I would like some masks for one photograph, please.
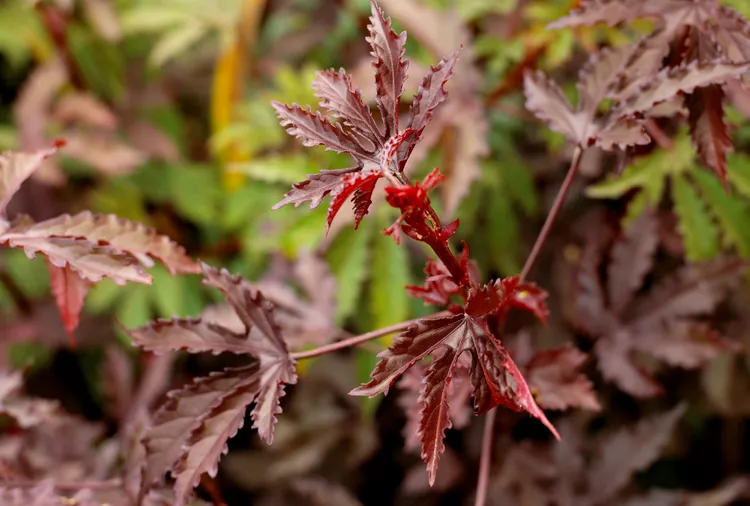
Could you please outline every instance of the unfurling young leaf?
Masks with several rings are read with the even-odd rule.
[[[444,59],[425,76],[412,103],[409,125],[403,129],[399,129],[398,111],[405,80],[408,63],[404,56],[405,33],[396,34],[378,6],[372,0],[368,40],[375,60],[372,65],[375,73],[376,99],[383,124],[379,126],[359,90],[352,85],[351,78],[344,70],[320,72],[313,86],[321,106],[341,121],[337,123],[326,117],[295,104],[289,106],[273,102],[282,125],[290,135],[300,138],[305,146],[323,145],[327,149],[349,154],[356,164],[353,168],[341,170],[324,170],[296,184],[273,209],[290,204],[297,206],[309,200],[311,209],[317,207],[326,195],[332,195],[327,217],[328,229],[344,201],[352,197],[356,228],[369,209],[376,182],[381,176],[404,181],[403,171],[409,156],[431,118],[434,110],[447,96],[444,86],[453,75],[453,70],[458,58],[458,51]]]
[[[286,343],[274,318],[272,304],[239,277],[232,276],[225,270],[220,271],[203,264],[204,283],[222,291],[241,323],[241,328],[232,328],[200,319],[183,319],[161,320],[137,329],[127,330],[137,346],[159,353],[182,349],[191,353],[208,352],[216,354],[224,352],[245,355],[255,361],[250,365],[213,374],[171,394],[168,402],[158,410],[144,440],[147,453],[142,494],[170,469],[176,478],[175,491],[178,501],[183,501],[203,472],[215,473],[217,461],[225,450],[226,441],[242,426],[247,406],[255,401],[251,417],[260,437],[271,444],[277,415],[281,412],[280,399],[284,394],[284,385],[296,383],[295,363],[289,356]]]

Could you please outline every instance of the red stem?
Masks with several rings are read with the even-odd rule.
[[[551,228],[559,213],[565,200],[579,168],[583,151],[578,145],[575,149],[571,163],[565,178],[558,192],[541,230],[524,265],[520,277],[521,281],[525,280],[538,257],[542,247],[548,238]]]
[[[387,327],[379,329],[360,335],[352,337],[313,349],[299,352],[291,353],[290,357],[295,360],[311,358],[342,349],[355,346],[388,334],[404,330],[413,324],[418,322],[424,318],[420,318],[406,321]],[[443,311],[433,315],[429,318],[438,318],[450,315],[450,311]]]
[[[475,500],[475,506],[484,506],[487,495],[491,463],[493,436],[494,427],[496,416],[496,410],[492,409],[486,415],[483,433],[478,479]]]
[[[558,216],[566,198],[579,167],[583,151],[578,145],[574,152],[572,160],[565,178],[558,192],[541,230],[524,265],[520,277],[523,281],[528,275],[538,257],[542,247],[548,238],[552,225]],[[475,501],[475,506],[484,506],[486,501],[490,469],[496,413],[494,408],[487,413],[483,432],[482,449]]]

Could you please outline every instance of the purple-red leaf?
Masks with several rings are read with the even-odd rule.
[[[370,24],[368,25],[369,35],[367,39],[371,46],[372,54],[376,59],[372,64],[375,74],[375,81],[378,104],[385,127],[385,138],[389,138],[398,131],[398,108],[404,85],[408,63],[403,57],[405,49],[406,33],[396,34],[391,27],[390,17],[386,19],[382,11],[373,0],[371,0],[371,9]]]
[[[386,393],[400,375],[424,357],[435,354],[441,348],[447,348],[458,354],[469,350],[473,357],[471,375],[475,401],[475,413],[481,414],[498,405],[502,404],[518,411],[525,411],[539,419],[557,436],[556,431],[534,401],[528,386],[512,360],[489,330],[483,318],[461,313],[445,317],[420,320],[397,337],[389,348],[379,354],[380,360],[372,373],[370,382],[351,391],[351,395],[364,395],[372,397],[380,393]]]
[[[75,345],[74,332],[77,327],[80,320],[80,314],[83,308],[85,298],[91,286],[91,282],[82,278],[68,266],[60,268],[50,264],[49,266],[51,290],[54,296],[65,327],[69,335],[71,346]]]
[[[526,72],[524,79],[524,90],[526,98],[526,107],[553,130],[564,135],[569,139],[580,144],[586,137],[585,131],[588,121],[580,115],[576,115],[567,99],[557,84],[541,72]]]
[[[669,100],[681,93],[690,93],[697,88],[714,84],[722,84],[728,79],[738,77],[750,68],[750,64],[745,63],[740,64],[717,62],[701,62],[695,61],[687,65],[673,68],[667,68],[645,82],[635,94],[618,106],[614,112],[616,116],[623,117],[645,112],[658,104]]]
[[[426,463],[430,487],[434,484],[439,459],[445,448],[444,441],[445,430],[451,428],[451,422],[449,414],[448,393],[449,387],[452,380],[452,371],[459,356],[454,349],[448,349],[440,356],[435,358],[429,368],[422,383],[423,387],[418,401],[422,408],[420,413],[419,434],[422,446],[421,457]]]
[[[357,172],[343,176],[341,183],[332,193],[326,221],[326,229],[329,230],[333,220],[341,207],[352,194],[354,194],[353,202],[354,208],[355,229],[357,228],[361,220],[367,213],[372,202],[371,197],[378,179],[384,175],[380,172],[368,171],[366,172]]]
[[[111,214],[95,214],[85,211],[72,216],[66,214],[29,226],[23,233],[28,238],[61,237],[68,237],[72,239],[85,239],[97,246],[109,246],[134,257],[146,267],[152,267],[154,263],[152,258],[161,261],[171,274],[184,273],[199,273],[199,266],[187,256],[184,248],[180,246],[166,236],[160,235],[154,230],[139,223],[124,219]]]
[[[376,124],[369,107],[365,102],[360,91],[353,86],[350,76],[342,69],[337,72],[332,70],[318,72],[317,77],[313,83],[313,88],[316,92],[316,97],[320,99],[320,105],[330,111],[334,117],[342,120],[344,124],[372,142],[376,146],[381,146],[383,142],[382,135]]]
[[[23,152],[14,152],[10,151],[0,154],[0,218],[4,218],[7,204],[18,190],[23,182],[41,165],[44,159],[57,152],[57,146],[54,148],[27,153]]]
[[[717,356],[729,352],[735,352],[742,348],[736,342],[730,341],[722,337],[706,323],[702,322],[680,320],[658,329],[654,329],[654,334],[648,333],[639,335],[634,341],[634,347],[649,354],[663,362],[673,366],[689,369],[698,368]]]
[[[233,437],[244,424],[245,410],[257,395],[260,382],[257,373],[249,375],[244,370],[242,380],[233,385],[230,390],[223,392],[220,402],[212,406],[206,416],[201,420],[200,427],[192,433],[187,441],[184,452],[174,467],[172,474],[176,480],[174,485],[175,497],[174,506],[183,506],[192,490],[198,483],[202,474],[207,472],[211,477],[215,477],[220,457],[227,452],[227,440]]]
[[[586,354],[573,347],[563,347],[538,352],[525,367],[529,384],[535,392],[535,397],[538,404],[546,409],[564,410],[573,407],[578,407],[597,411],[601,409],[595,393],[591,381],[583,374],[579,370],[587,358]]]
[[[447,93],[444,88],[446,83],[453,75],[453,70],[459,56],[460,50],[459,50],[440,61],[438,65],[431,68],[430,72],[424,77],[420,84],[411,106],[411,118],[409,126],[415,133],[414,144],[418,141],[424,128],[428,125],[432,117],[434,109],[442,103],[447,97]]]
[[[732,142],[724,118],[724,92],[721,86],[715,84],[696,89],[688,98],[686,102],[689,113],[690,132],[693,143],[697,148],[699,156],[705,165],[713,170],[728,191],[726,173],[727,153],[732,150]]]
[[[289,106],[274,101],[272,104],[276,111],[282,125],[289,134],[301,139],[304,146],[311,147],[321,145],[336,152],[349,154],[359,161],[372,157],[373,151],[364,147],[354,135],[344,130],[340,124],[331,122],[327,117],[322,116],[319,112],[313,113],[310,108],[304,109],[296,104]]]
[[[189,449],[186,446],[195,433],[199,431],[204,421],[216,410],[220,407],[225,398],[247,385],[257,385],[258,364],[229,370],[198,379],[179,390],[168,393],[168,400],[154,414],[143,441],[146,451],[143,473],[142,495],[156,482],[161,480],[167,472],[174,470],[174,465],[179,462]]]
[[[616,242],[611,251],[611,260],[608,267],[608,292],[610,307],[615,314],[621,314],[632,300],[633,296],[642,283],[645,276],[651,269],[659,238],[658,222],[655,216],[650,212],[646,211],[625,230],[622,237]]]
[[[358,169],[354,168],[341,171],[331,171],[308,175],[308,179],[294,184],[291,190],[285,194],[285,198],[273,206],[273,211],[289,204],[293,204],[297,207],[306,201],[310,201],[310,209],[316,208],[321,202],[323,198],[342,184],[344,174],[348,173],[352,173]]]
[[[633,427],[619,430],[606,439],[595,456],[590,468],[589,482],[591,486],[590,500],[585,502],[591,504],[606,504],[621,488],[627,484],[633,473],[647,468],[659,457],[669,441],[679,421],[686,411],[686,406],[681,404],[667,412],[646,418]]]
[[[541,421],[557,439],[561,439],[559,434],[536,403],[526,381],[508,353],[504,350],[500,342],[487,330],[485,321],[480,323],[475,321],[473,325],[475,354],[472,369],[471,378],[474,389],[474,405],[476,414],[483,414],[498,405],[503,405],[516,411],[528,413]]]

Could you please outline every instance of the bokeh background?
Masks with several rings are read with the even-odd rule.
[[[300,328],[320,344],[343,331],[355,334],[429,314],[431,309],[407,295],[403,285],[420,284],[427,251],[408,241],[401,248],[381,233],[398,215],[379,199],[356,233],[345,208],[327,235],[324,226],[326,207],[270,210],[292,184],[321,169],[346,167],[346,156],[302,146],[281,129],[269,102],[316,104],[311,85],[318,69],[346,67],[367,98],[374,95],[366,35],[368,0],[1,0],[0,5],[0,149],[35,150],[63,137],[68,145],[35,174],[11,203],[10,214],[26,213],[39,220],[86,209],[136,220],[176,239],[191,254],[254,280],[300,288],[299,272],[314,255],[329,271],[316,291],[294,290],[294,304],[318,315]],[[435,193],[434,204],[444,219],[461,218],[457,241],[466,240],[485,278],[517,274],[564,175],[573,149],[561,136],[545,128],[524,109],[523,71],[536,68],[551,73],[573,99],[578,71],[595,48],[628,43],[653,27],[647,20],[616,28],[603,26],[552,31],[544,27],[576,6],[575,0],[381,0],[397,30],[407,29],[410,66],[403,111],[428,68],[461,44],[465,45],[449,94],[408,165],[411,178],[420,179],[436,166],[448,177]],[[131,328],[157,317],[195,315],[219,298],[195,276],[172,277],[161,267],[153,268],[153,285],[100,283],[89,293],[75,348],[71,348],[51,297],[46,263],[0,247],[0,358],[5,367],[25,370],[27,395],[57,399],[75,418],[69,424],[80,445],[62,449],[50,432],[33,457],[9,450],[0,436],[0,459],[22,463],[31,478],[107,479],[117,467],[117,432],[132,403],[154,407],[165,390],[228,363],[223,357],[152,357],[135,350],[116,322]],[[417,450],[403,446],[404,398],[351,399],[345,393],[368,376],[386,339],[304,364],[300,384],[287,395],[275,445],[267,449],[246,429],[232,441],[218,476],[199,486],[200,497],[229,504],[297,504],[300,493],[320,495],[319,504],[468,504],[475,484],[482,420],[472,420],[462,431],[451,431],[436,488],[430,491]],[[729,159],[730,194],[717,199],[717,184],[697,163],[683,123],[666,121],[659,126],[665,138],[636,152],[620,180],[609,176],[619,160],[593,149],[586,152],[581,175],[532,278],[550,292],[551,322],[543,328],[525,319],[512,320],[508,332],[542,348],[572,342],[588,352],[592,345],[574,327],[574,278],[589,232],[632,220],[644,207],[647,195],[664,191],[660,217],[662,248],[653,271],[658,275],[682,262],[708,260],[728,252],[750,256],[750,127],[750,92],[734,86],[728,109],[736,150]],[[750,471],[747,436],[749,341],[744,287],[714,321],[739,347],[737,354],[716,358],[698,371],[669,370],[659,377],[666,386],[664,396],[640,402],[609,385],[590,367],[604,411],[557,417],[576,439],[589,432],[614,431],[683,401],[688,403],[678,438],[632,443],[658,449],[626,480],[625,492],[653,489],[706,490],[729,483],[736,498],[748,492],[745,481],[727,481]],[[489,504],[554,504],[541,491],[552,478],[538,454],[555,451],[535,422],[505,411],[499,417],[497,450]],[[726,504],[731,502],[669,502],[663,495],[646,504]],[[750,2],[724,2],[749,16]]]

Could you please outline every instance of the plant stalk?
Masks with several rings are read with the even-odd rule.
[[[549,235],[552,226],[560,212],[574,180],[579,168],[583,152],[582,147],[576,146],[571,163],[565,178],[557,194],[541,230],[523,267],[520,277],[521,281],[525,280],[537,259],[540,252]]]
[[[576,146],[569,169],[561,186],[539,234],[525,263],[520,275],[521,281],[525,280],[537,259],[541,250],[549,235],[552,226],[559,214],[577,173],[579,168],[583,150],[580,146]],[[481,450],[480,465],[474,506],[485,506],[490,472],[495,420],[496,416],[495,407],[487,413],[484,423],[483,437]]]
[[[351,347],[392,333],[401,331],[418,322],[426,318],[417,318],[379,329],[360,335],[341,340],[333,343],[309,350],[291,353],[290,358],[297,360],[312,358],[335,351]],[[450,311],[443,311],[430,316],[425,319],[434,318],[438,318],[450,315]]]

